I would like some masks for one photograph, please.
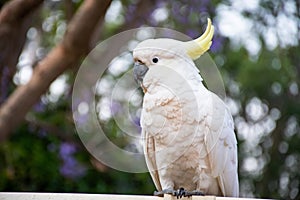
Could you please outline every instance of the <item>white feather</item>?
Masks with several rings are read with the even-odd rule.
[[[198,74],[198,70],[192,61],[182,49],[182,42],[168,39],[161,39],[157,40],[151,40],[140,43],[133,53],[135,59],[141,60],[150,68],[143,79],[143,86],[147,88],[144,98],[141,120],[142,131],[144,138],[144,151],[148,167],[157,190],[170,189],[178,189],[183,186],[186,190],[199,190],[209,195],[217,195],[237,197],[239,195],[237,165],[237,144],[234,132],[233,120],[227,108],[221,99],[216,95],[207,90],[203,85],[201,76]],[[159,62],[156,64],[150,62],[153,56],[159,57]]]

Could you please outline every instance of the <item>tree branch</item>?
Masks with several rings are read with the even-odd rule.
[[[15,1],[10,1],[6,4],[4,6],[1,10],[0,15],[0,24],[5,23],[9,24],[18,23],[19,20],[27,16],[44,1],[42,0],[13,0]]]
[[[55,47],[37,66],[35,69],[31,79],[26,85],[18,87],[8,99],[0,108],[0,142],[7,138],[10,132],[23,121],[25,115],[38,100],[42,94],[46,92],[52,81],[54,80],[67,69],[72,67],[81,61],[82,57],[87,54],[90,48],[90,41],[96,26],[100,20],[103,20],[105,13],[111,2],[111,0],[105,0],[101,1],[97,0],[85,0],[70,22],[62,42]]]
[[[39,7],[42,4],[43,0],[13,0],[15,1],[10,1],[3,6],[0,13],[0,48],[1,52],[0,57],[0,105],[6,97],[8,93],[7,86],[10,81],[15,73],[16,69],[16,65],[18,61],[19,56],[25,43],[26,39],[26,34],[32,22],[33,17],[35,12]]]

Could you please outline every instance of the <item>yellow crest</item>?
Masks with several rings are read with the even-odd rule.
[[[208,22],[206,30],[200,37],[194,40],[190,41],[184,43],[184,46],[188,55],[194,60],[198,58],[209,49],[212,43],[212,40],[214,32],[214,27],[212,24],[210,19],[208,17]]]

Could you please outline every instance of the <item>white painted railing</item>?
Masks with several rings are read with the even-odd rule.
[[[126,195],[104,194],[93,194],[71,193],[35,193],[13,192],[0,192],[0,200],[177,200],[176,196],[166,195],[163,197],[152,196],[134,195]],[[235,198],[227,197],[205,196],[192,196],[190,197],[184,197],[180,199],[183,200],[251,200],[248,198]]]

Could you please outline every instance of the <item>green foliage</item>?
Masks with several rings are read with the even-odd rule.
[[[57,139],[49,137],[41,139],[31,133],[25,127],[18,130],[18,134],[16,134],[7,142],[1,146],[1,164],[3,164],[1,171],[5,178],[1,178],[1,190],[8,191],[26,191],[51,190],[55,190],[58,181],[59,183],[61,178],[59,171],[59,164],[60,162],[54,149]],[[48,175],[52,179],[46,178]]]
[[[89,155],[85,150],[76,152],[76,159],[80,162],[85,163],[86,171],[84,176],[75,178],[62,176],[60,171],[62,164],[62,160],[59,154],[60,145],[62,141],[53,135],[46,133],[40,133],[40,130],[31,127],[25,126],[17,130],[17,133],[10,140],[0,147],[0,161],[1,165],[0,172],[1,177],[0,182],[1,191],[26,191],[71,192],[106,193],[112,193],[143,194],[143,191],[150,191],[154,190],[149,173],[133,174],[118,171],[106,168],[106,172],[99,172],[92,165],[90,161]]]

